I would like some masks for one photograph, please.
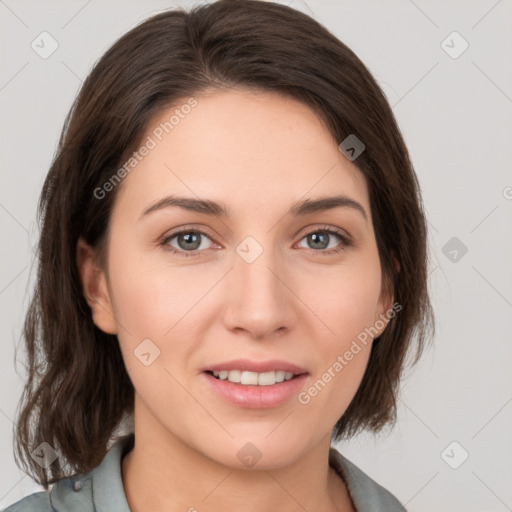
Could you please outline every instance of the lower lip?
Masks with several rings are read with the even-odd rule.
[[[208,373],[203,372],[208,384],[220,395],[229,402],[237,406],[252,409],[262,409],[276,407],[284,403],[294,396],[296,396],[303,385],[308,374],[303,374],[295,377],[287,381],[268,386],[244,385],[231,382],[227,380],[221,380]]]

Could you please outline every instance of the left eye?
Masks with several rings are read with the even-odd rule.
[[[333,250],[342,250],[340,248],[336,249],[336,244],[330,246],[330,242],[337,238],[343,243],[340,245],[348,245],[348,240],[340,233],[334,230],[330,229],[324,229],[311,232],[304,236],[301,240],[306,239],[308,243],[312,244],[314,247],[306,247],[306,249],[311,249],[315,251],[321,250],[323,252],[333,252]]]

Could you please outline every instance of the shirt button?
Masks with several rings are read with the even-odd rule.
[[[82,487],[82,485],[80,481],[76,481],[75,483],[74,481],[74,487],[73,487],[76,492],[80,491]]]

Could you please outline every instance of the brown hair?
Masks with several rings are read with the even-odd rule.
[[[275,92],[304,102],[325,121],[334,139],[340,142],[353,133],[365,144],[365,150],[354,162],[366,178],[384,284],[403,309],[389,323],[383,334],[373,342],[369,362],[361,384],[350,405],[333,429],[333,439],[348,437],[366,428],[376,432],[396,419],[397,391],[407,354],[415,339],[416,363],[434,326],[432,310],[427,291],[427,230],[419,186],[403,140],[387,100],[367,68],[352,51],[312,18],[287,6],[252,0],[222,0],[187,12],[181,9],[163,12],[144,21],[120,38],[98,61],[84,83],[66,119],[55,156],[44,184],[38,207],[38,219],[41,226],[36,287],[26,316],[23,334],[28,358],[28,378],[19,407],[16,429],[16,463],[44,487],[74,472],[87,472],[100,463],[122,419],[133,412],[134,390],[126,371],[116,336],[104,333],[95,326],[83,294],[76,262],[77,242],[80,236],[103,255],[110,215],[119,186],[99,200],[94,194],[137,148],[153,116],[180,100],[216,87],[228,89],[236,86]],[[30,455],[43,442],[49,443],[60,456],[47,468],[42,468]],[[397,273],[393,257],[398,261],[401,270]]]

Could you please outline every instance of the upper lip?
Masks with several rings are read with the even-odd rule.
[[[203,371],[208,371],[237,370],[254,372],[259,373],[263,373],[273,371],[281,371],[290,372],[296,375],[307,373],[307,370],[297,365],[281,360],[277,360],[255,361],[247,359],[237,359],[216,364],[203,368]]]

